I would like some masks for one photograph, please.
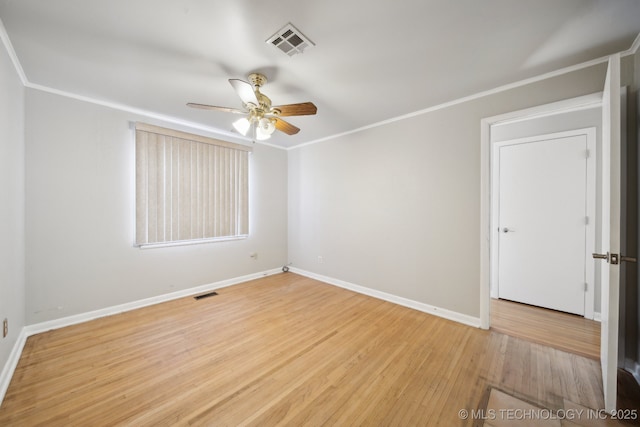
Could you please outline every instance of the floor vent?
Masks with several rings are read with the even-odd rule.
[[[201,299],[210,297],[218,295],[218,293],[214,291],[204,294],[200,295],[198,295],[194,297],[195,300],[199,300]]]

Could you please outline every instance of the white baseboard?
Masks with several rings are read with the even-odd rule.
[[[277,268],[208,284],[170,293],[97,310],[30,325],[23,327],[8,360],[2,370],[0,377],[0,405],[3,400],[27,339],[30,336],[40,333],[108,316],[125,312],[152,305],[198,294],[283,272],[281,268]]]
[[[481,325],[479,317],[474,317],[446,309],[419,302],[387,293],[351,283],[299,269],[294,267],[290,267],[290,271],[294,273],[346,289],[362,294],[427,313],[450,320],[477,328]]]
[[[161,295],[106,308],[43,322],[26,326],[27,332],[29,336],[50,330],[64,327],[128,311],[193,295],[210,291],[248,281],[282,272],[281,268],[260,272],[199,286],[183,290]]]
[[[22,329],[8,360],[4,367],[0,376],[0,405],[4,397],[28,337],[40,333],[140,308],[222,288],[282,272],[280,268],[270,270],[221,281],[145,299],[80,314],[26,326]],[[433,306],[351,283],[291,267],[291,272],[359,293],[464,324],[474,327],[480,327],[480,319],[449,310]]]
[[[0,375],[0,406],[7,391],[14,372],[18,364],[20,357],[28,336],[25,328],[23,326],[15,343],[7,361],[4,366]]]
[[[602,321],[601,314],[600,312],[594,312],[594,315],[593,320],[596,321],[600,322]]]

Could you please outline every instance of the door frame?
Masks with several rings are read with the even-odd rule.
[[[585,260],[585,281],[587,285],[584,295],[584,317],[588,319],[594,319],[595,277],[595,262],[591,254],[595,252],[596,229],[595,225],[596,211],[596,127],[588,127],[559,132],[548,133],[490,143],[491,155],[491,213],[490,217],[491,225],[490,240],[489,244],[491,249],[490,292],[492,298],[498,298],[499,282],[499,244],[500,240],[499,231],[499,196],[500,192],[499,177],[500,163],[499,148],[507,146],[530,143],[544,139],[555,139],[585,135],[587,147],[586,159],[586,180],[585,184],[586,198],[585,212],[588,219],[585,224],[586,229],[585,250],[584,254]]]
[[[491,200],[492,188],[491,171],[492,167],[491,156],[492,151],[491,134],[491,127],[496,124],[530,119],[568,112],[600,107],[602,103],[602,92],[599,92],[579,97],[502,114],[481,119],[481,150],[480,154],[481,168],[480,191],[481,195],[480,212],[480,317],[480,328],[489,330],[490,324],[490,292],[492,260],[491,228],[492,209]]]

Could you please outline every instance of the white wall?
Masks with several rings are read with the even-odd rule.
[[[133,247],[134,225],[134,145],[130,122],[138,120],[171,127],[176,127],[125,112],[29,88],[26,93],[26,309],[27,325],[117,305],[283,266],[287,259],[287,156],[286,151],[256,144],[250,158],[250,238],[243,240],[166,248],[142,249]],[[248,256],[252,252],[259,254],[256,261]]]
[[[0,326],[3,319],[7,318],[9,322],[9,335],[3,339],[0,332],[0,373],[6,364],[10,354],[25,323],[25,276],[24,209],[25,198],[24,187],[25,162],[24,155],[24,91],[23,86],[3,46],[0,43]]]
[[[604,67],[599,65],[550,79],[455,105],[324,142],[289,151],[289,259],[294,267],[470,316],[480,317],[480,122],[482,118],[600,91],[604,81]],[[318,263],[318,256],[322,256],[324,263]]]

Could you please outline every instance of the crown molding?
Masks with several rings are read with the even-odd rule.
[[[0,18],[0,38],[20,80],[23,86],[27,88],[44,92],[114,109],[142,116],[160,121],[210,133],[227,139],[231,139],[245,143],[255,143],[250,139],[230,132],[171,116],[157,113],[123,104],[98,99],[69,92],[30,82],[27,77],[14,49],[5,27]],[[276,145],[260,141],[256,143],[276,148],[285,149]]]
[[[607,62],[610,55],[609,55],[564,68],[501,86],[465,97],[443,103],[411,113],[371,124],[355,129],[299,144],[286,150],[291,150],[338,138],[395,122],[440,110],[453,106],[523,86],[566,74],[603,63]],[[635,54],[640,47],[640,32],[632,44],[629,49],[620,53],[621,56],[627,56]]]
[[[0,38],[11,61],[23,85],[26,86],[28,82],[26,75],[17,56],[9,37],[5,27],[1,19],[0,20]]]
[[[626,56],[636,54],[640,48],[640,32],[636,37],[630,48],[626,51],[622,52],[621,56]]]
[[[118,110],[153,119],[186,127],[245,142],[253,142],[250,139],[222,130],[190,121],[181,119],[171,116],[153,112],[153,111],[142,109],[124,104],[98,99],[61,90],[42,85],[27,82],[25,85],[27,88],[44,92],[81,101]]]
[[[42,85],[32,83],[27,81],[24,85],[27,88],[89,103],[153,119],[163,122],[209,133],[226,140],[240,141],[245,144],[259,144],[285,150],[285,148],[262,141],[253,141],[252,139],[227,131],[171,116],[154,112],[149,110],[142,109],[124,104],[98,99],[61,90]]]
[[[228,138],[259,144],[288,151],[349,135],[440,110],[495,94],[555,77],[607,62],[609,55],[532,77],[443,103],[400,116],[395,117],[347,131],[302,143],[289,147],[284,147],[261,141],[254,141],[236,134],[178,118],[141,109],[123,104],[116,103],[76,94],[29,82],[12,45],[3,23],[0,19],[0,37],[11,60],[24,86],[33,89],[47,92],[139,115],[208,132]],[[619,53],[623,57],[636,54],[640,48],[640,32],[628,50]]]
[[[609,56],[605,56],[588,61],[533,77],[508,84],[443,103],[430,107],[365,126],[352,130],[311,141],[288,148],[290,150],[303,147],[325,141],[331,140],[339,137],[361,132],[370,129],[422,115],[437,111],[485,97],[552,78],[597,65],[608,61]]]

